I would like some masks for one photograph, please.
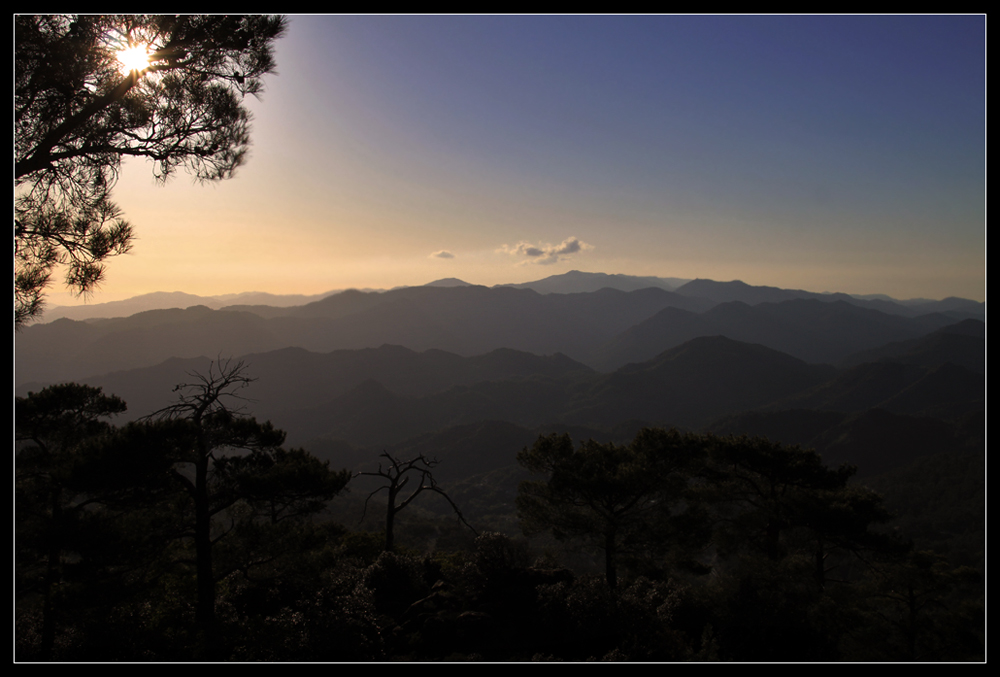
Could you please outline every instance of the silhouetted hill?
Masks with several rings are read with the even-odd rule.
[[[259,292],[249,292],[212,296],[201,296],[180,292],[155,292],[141,295],[118,301],[92,303],[80,306],[55,306],[46,309],[41,319],[42,322],[50,322],[63,318],[82,320],[103,318],[127,317],[137,313],[155,310],[176,308],[181,309],[197,305],[201,305],[215,309],[230,307],[241,309],[246,306],[281,308],[306,304],[338,292],[331,291],[320,294],[310,295],[295,294],[282,295]]]
[[[680,294],[710,301],[703,309],[715,303],[741,301],[753,305],[763,302],[777,302],[798,298],[810,298],[826,301],[840,300],[889,313],[911,316],[936,312],[946,314],[954,321],[970,318],[985,320],[985,303],[952,297],[938,301],[923,299],[897,300],[884,295],[851,295],[835,293],[821,293],[748,285],[740,281],[722,282],[700,279],[692,281],[685,279],[571,271],[527,283],[495,285],[499,287],[531,289],[543,294],[592,292],[604,288],[632,291],[652,287],[675,291],[685,288]],[[210,308],[252,312],[266,318],[285,316],[287,308],[306,305],[340,292],[334,290],[315,295],[273,294],[262,292],[248,292],[210,296],[201,296],[179,292],[154,292],[119,301],[89,304],[81,306],[53,306],[46,311],[40,322],[49,322],[63,318],[80,320],[129,316],[140,312],[203,305]],[[423,286],[474,286],[456,278],[443,278]],[[380,293],[383,289],[361,289],[358,293]]]
[[[763,406],[776,399],[800,392],[832,377],[834,368],[809,364],[763,347],[717,337],[696,339],[645,363],[629,365],[613,374],[601,375],[562,355],[541,357],[505,349],[467,358],[437,350],[420,353],[397,346],[317,354],[295,348],[245,356],[251,375],[259,379],[241,394],[248,399],[248,410],[288,431],[292,443],[323,436],[361,444],[394,443],[425,432],[487,420],[502,420],[529,427],[551,422],[605,429],[637,418],[651,423],[694,427],[723,414]],[[173,359],[153,368],[118,372],[84,380],[124,398],[130,404],[129,417],[141,416],[172,401],[174,384],[192,380],[189,374],[207,369],[207,357],[190,360]]]
[[[752,307],[739,303],[721,304],[705,313],[707,318],[726,328],[726,335],[737,340],[760,343],[810,362],[833,362],[865,346],[877,346],[891,341],[918,336],[951,323],[949,318],[934,315],[906,318],[855,305],[844,301],[821,301],[814,299],[796,299],[779,303],[762,303]]]
[[[271,385],[276,401],[309,401],[316,403],[340,395],[368,379],[377,381],[395,393],[406,396],[421,396],[445,390],[456,385],[531,375],[555,376],[576,372],[591,373],[589,368],[562,355],[543,356],[507,349],[499,349],[479,356],[465,357],[439,350],[428,350],[420,353],[401,346],[384,345],[378,348],[317,353],[294,348],[250,355],[246,357],[258,379]]]
[[[530,290],[468,286],[464,287],[410,287],[382,293],[344,292],[304,306],[281,310],[282,315],[266,318],[251,312],[225,310],[215,311],[202,306],[179,310],[152,311],[127,318],[77,323],[67,320],[31,326],[16,334],[15,366],[17,383],[75,380],[116,370],[154,365],[170,357],[236,355],[295,347],[318,352],[396,344],[420,351],[439,349],[463,355],[478,355],[501,347],[541,354],[563,353],[577,360],[586,357],[597,346],[636,323],[673,304],[702,309],[706,303],[652,288],[627,293],[607,288],[594,293],[542,295]]]
[[[985,304],[965,299],[950,297],[941,301],[920,300],[916,302],[903,302],[881,295],[862,297],[839,293],[822,293],[749,285],[741,281],[721,282],[704,279],[696,279],[676,289],[679,294],[709,299],[719,303],[738,301],[751,305],[766,303],[776,303],[796,299],[808,299],[826,302],[842,302],[890,314],[911,317],[933,313],[944,313],[954,321],[968,318],[985,319]]]
[[[434,471],[435,480],[461,508],[467,518],[487,519],[490,523],[505,522],[516,530],[515,500],[520,482],[531,477],[530,472],[518,465],[516,455],[522,448],[529,447],[542,435],[568,433],[572,439],[581,441],[591,439],[604,443],[611,442],[627,444],[645,424],[636,420],[608,429],[552,424],[529,428],[504,421],[486,420],[420,434],[394,444],[371,446],[354,446],[339,440],[320,438],[308,441],[304,446],[313,454],[335,467],[347,467],[354,472],[374,470],[386,460],[380,456],[385,451],[400,459],[411,459],[421,454],[439,462]],[[378,486],[376,482],[365,483],[366,477],[359,477],[352,481],[353,491],[363,496]],[[451,515],[451,508],[445,501],[431,502],[424,506],[431,511]]]
[[[66,319],[28,327],[15,335],[15,383],[38,382],[48,383],[80,380],[85,377],[121,370],[155,365],[171,357],[190,358],[202,356],[237,355],[273,349],[282,343],[279,327],[252,313],[216,311],[204,306],[196,306],[183,310],[177,309],[148,311],[127,317],[80,322]]]
[[[930,368],[894,362],[866,363],[845,371],[829,381],[810,390],[781,401],[771,406],[778,408],[798,408],[856,412],[877,407],[904,414],[931,414],[937,416],[957,416],[982,408],[985,401],[985,384],[983,376],[949,363],[938,367]]]
[[[751,305],[768,302],[775,303],[794,299],[813,298],[822,295],[798,290],[790,290],[766,286],[757,286],[749,285],[739,280],[724,282],[698,278],[676,289],[677,293],[684,295],[710,299],[719,303],[723,303],[737,301]]]
[[[956,297],[948,297],[939,301],[922,301],[918,303],[906,304],[915,312],[921,314],[939,312],[953,317],[957,320],[968,319],[977,319],[985,322],[985,303]]]
[[[353,348],[392,343],[420,350],[436,348],[464,355],[478,354],[502,347],[542,354],[561,352],[575,359],[582,359],[596,346],[628,327],[669,305],[678,304],[689,307],[698,303],[659,289],[624,292],[608,289],[586,294],[542,295],[530,290],[470,286],[445,288],[417,287],[395,290],[377,295],[334,296],[296,311],[299,317],[333,317],[336,321],[317,321],[299,326],[289,325],[303,346],[318,350],[323,346]]]
[[[918,339],[896,342],[849,356],[841,364],[846,367],[854,366],[867,362],[886,361],[930,367],[939,366],[949,362],[979,373],[985,373],[985,322],[969,319],[956,324],[944,327]]]
[[[739,341],[764,345],[813,363],[835,363],[858,351],[878,347],[890,342],[914,338],[952,322],[944,315],[930,315],[907,318],[860,307],[841,301],[820,301],[813,299],[795,299],[776,303],[764,302],[752,306],[740,301],[721,303],[701,314],[686,312],[678,308],[667,308],[628,329],[594,352],[588,363],[605,370],[630,361],[640,361],[697,336],[718,334]]]
[[[595,351],[589,362],[600,370],[610,372],[626,364],[648,360],[666,350],[699,336],[720,334],[719,325],[701,314],[678,308],[670,307],[662,310],[651,317],[631,327]]]
[[[697,426],[728,412],[754,408],[813,386],[831,378],[836,370],[822,365],[810,365],[789,355],[758,345],[753,345],[717,336],[696,338],[646,362],[628,365],[602,379],[586,395],[587,402],[581,401],[578,408],[567,420],[607,423],[632,417],[658,422]]]
[[[438,350],[419,353],[400,346],[386,345],[376,349],[349,350],[315,353],[296,348],[245,355],[242,359],[248,364],[248,373],[257,380],[242,393],[249,401],[247,407],[260,417],[272,419],[299,439],[321,433],[327,415],[301,415],[302,410],[323,411],[345,404],[337,398],[360,398],[366,391],[354,391],[366,383],[370,393],[376,390],[373,383],[397,396],[416,398],[446,391],[460,385],[499,382],[516,377],[551,378],[597,376],[589,368],[562,355],[541,356],[504,349],[468,358]],[[190,374],[206,371],[210,359],[201,357],[187,359],[173,358],[153,367],[114,372],[81,380],[122,397],[129,405],[128,419],[141,416],[168,405],[174,398],[173,388],[176,384],[192,380]],[[23,385],[17,392],[24,395],[27,389]],[[298,434],[299,425],[307,429]]]
[[[895,412],[922,414],[946,418],[953,418],[985,408],[985,378],[983,374],[977,374],[957,365],[947,363],[930,369],[917,381],[883,403],[885,409]]]
[[[882,409],[872,409],[849,416],[842,422],[818,435],[812,442],[827,464],[835,467],[843,462],[858,466],[858,473],[860,477],[882,473],[907,464],[922,456],[950,449],[956,450],[964,447],[965,443],[957,434],[957,425],[936,418],[892,413]]]
[[[825,365],[813,365],[771,349],[718,336],[696,338],[646,361],[628,365],[611,374],[599,374],[563,355],[539,356],[504,348],[468,358],[439,350],[418,352],[399,346],[317,353],[293,348],[246,355],[250,375],[259,379],[243,392],[247,411],[288,431],[291,446],[313,439],[343,440],[340,450],[396,446],[402,451],[429,452],[438,444],[438,455],[446,455],[445,431],[486,430],[484,422],[492,421],[497,430],[532,429],[557,422],[552,431],[572,430],[582,440],[592,430],[628,430],[619,437],[627,441],[642,424],[698,428],[706,425],[717,434],[761,434],[785,442],[817,447],[831,462],[849,461],[876,470],[900,463],[946,440],[935,430],[948,430],[964,439],[977,434],[973,426],[958,433],[956,425],[914,413],[951,417],[984,407],[984,377],[949,363],[935,368],[887,362],[867,364],[842,372]],[[85,380],[125,399],[130,408],[125,420],[145,415],[174,401],[174,385],[194,380],[193,374],[206,371],[210,360],[173,358],[154,367],[120,371]],[[474,454],[455,462],[466,472],[489,472],[494,461]],[[908,430],[921,431],[918,445]],[[483,442],[482,455],[494,447]]]
[[[435,474],[435,479],[442,482],[454,481],[516,464],[516,455],[523,447],[532,445],[538,436],[533,430],[505,421],[486,420],[464,425],[450,427],[437,431],[424,433],[390,446],[387,450],[398,458],[409,459],[421,454],[441,463]],[[368,465],[378,458],[379,447],[369,448]],[[369,469],[358,466],[358,470]]]
[[[850,415],[842,412],[802,409],[789,410],[740,412],[721,417],[705,427],[703,432],[709,432],[719,435],[744,435],[765,437],[771,440],[790,445],[798,445],[809,448],[813,446],[813,440],[824,431],[840,423]]]
[[[424,286],[446,287],[461,286],[471,286],[471,284],[457,278],[443,278],[428,283]]]
[[[926,416],[899,414],[876,408],[856,413],[804,410],[760,411],[730,415],[714,422],[707,428],[718,435],[741,434],[764,436],[772,440],[814,449],[821,454],[825,463],[833,467],[848,463],[858,467],[858,476],[865,478],[905,466],[922,457],[940,453],[955,453],[976,447],[975,437],[959,423]]]
[[[986,496],[985,475],[985,450],[982,445],[958,444],[922,455],[911,463],[891,468],[876,476],[865,478],[865,484],[885,497],[885,504],[894,514],[893,527],[914,540],[916,549],[932,549],[947,556],[953,566],[973,566],[985,571]]]
[[[333,399],[327,407],[308,409],[289,413],[309,416],[296,429],[310,433],[316,430],[322,430],[324,435],[333,438],[352,440],[371,439],[376,442],[399,439],[421,429],[423,418],[421,410],[411,406],[410,399],[395,395],[376,381],[369,379],[343,395]],[[313,421],[313,431],[308,428],[307,421]]]
[[[557,293],[561,294],[591,292],[606,288],[616,289],[622,291],[633,291],[653,287],[673,291],[688,281],[680,278],[664,278],[648,276],[637,276],[618,274],[590,273],[573,270],[563,274],[550,276],[533,282],[514,284],[496,285],[521,289],[530,289],[542,294]]]

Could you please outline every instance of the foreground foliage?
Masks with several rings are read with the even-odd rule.
[[[523,482],[520,488],[517,506],[526,535],[550,529],[557,539],[583,539],[604,551],[607,586],[613,590],[617,585],[617,565],[621,555],[659,553],[681,540],[691,540],[697,530],[693,506],[679,513],[675,508],[686,495],[688,480],[704,452],[698,437],[660,429],[643,429],[630,445],[601,444],[588,440],[575,449],[569,435],[554,435],[539,438],[533,447],[518,454],[518,461],[534,473],[548,473],[547,482]]]
[[[32,599],[36,589],[42,597],[42,629],[38,658],[52,657],[57,610],[65,611],[114,579],[125,579],[116,598],[128,591],[140,595],[168,580],[194,589],[185,606],[193,611],[192,636],[198,658],[223,657],[216,615],[218,585],[238,572],[248,578],[265,574],[289,553],[309,546],[306,518],[318,512],[347,485],[349,472],[336,472],[301,450],[283,450],[284,433],[241,413],[239,390],[250,382],[242,362],[221,361],[191,383],[178,386],[181,395],[175,404],[145,420],[114,430],[102,417],[124,410],[124,403],[89,387],[72,384],[54,386],[16,401],[17,439],[27,443],[17,452],[20,545],[25,599]],[[69,562],[82,579],[73,603],[54,603],[57,592],[70,593],[63,571]],[[120,559],[115,568],[108,560]]]
[[[906,546],[879,529],[888,516],[877,494],[849,484],[851,468],[827,469],[813,452],[753,438],[721,438],[647,428],[625,445],[572,442],[568,436],[546,436],[521,454],[522,462],[544,477],[524,484],[518,505],[525,528],[539,543],[572,545],[579,564],[592,552],[603,555],[595,570],[566,568],[554,549],[537,556],[530,541],[484,530],[469,547],[427,552],[410,548],[430,514],[412,506],[392,551],[385,551],[386,533],[355,532],[315,516],[349,479],[300,450],[284,450],[281,433],[241,412],[241,389],[249,380],[241,363],[223,363],[180,389],[176,405],[146,420],[115,429],[107,419],[125,404],[88,386],[63,385],[17,400],[17,659],[22,660],[198,660],[295,661],[445,660],[696,661],[982,660],[984,643],[981,573]]]

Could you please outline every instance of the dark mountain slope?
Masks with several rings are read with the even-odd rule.
[[[895,467],[900,467],[920,457],[945,450],[963,448],[966,444],[958,434],[958,427],[953,423],[930,417],[897,414],[880,409],[873,409],[848,416],[845,420],[820,434],[811,443],[822,455],[825,462],[834,467],[842,463],[858,465],[860,477],[878,474]]]
[[[704,432],[709,432],[719,435],[744,435],[765,437],[786,444],[807,447],[814,446],[813,440],[826,430],[844,421],[850,415],[842,412],[801,409],[789,410],[765,411],[760,410],[730,414],[715,420],[704,428]]]
[[[970,300],[950,297],[940,301],[920,300],[911,302],[901,301],[878,295],[863,298],[841,293],[820,293],[763,286],[749,285],[741,281],[721,282],[704,279],[696,279],[676,289],[679,294],[709,299],[719,303],[737,301],[753,305],[764,303],[777,303],[794,299],[809,299],[824,302],[838,301],[889,314],[910,317],[933,313],[943,313],[954,321],[969,318],[985,320],[985,304]]]
[[[809,362],[835,363],[858,351],[882,346],[888,342],[914,338],[951,323],[946,316],[936,315],[907,318],[860,307],[841,301],[825,301],[797,299],[774,303],[752,305],[738,301],[722,303],[701,314],[686,312],[674,307],[664,309],[620,334],[595,352],[589,362],[598,368],[606,370],[628,362],[649,359],[660,352],[697,336],[720,335],[739,341],[764,345]]]
[[[897,414],[880,408],[852,414],[803,410],[788,410],[769,412],[750,412],[728,416],[711,423],[706,429],[720,435],[760,435],[785,444],[795,444],[818,451],[828,465],[835,467],[843,463],[857,465],[859,477],[868,477],[907,465],[918,458],[937,453],[955,452],[977,447],[975,428],[953,421],[947,421],[932,417]]]
[[[611,375],[601,375],[561,355],[540,357],[503,349],[468,359],[441,351],[419,353],[397,346],[320,354],[294,349],[245,356],[252,375],[258,378],[244,393],[248,410],[288,431],[292,443],[323,436],[361,444],[394,443],[421,433],[488,420],[503,420],[529,427],[554,422],[605,429],[632,420],[693,427],[730,412],[756,408],[829,380],[836,371],[831,367],[809,364],[772,350],[719,337],[698,338],[645,363],[630,365]],[[126,399],[132,416],[144,415],[171,402],[173,384],[190,380],[189,373],[207,368],[207,358],[195,360],[171,360],[154,368],[121,372],[86,380]]]
[[[703,308],[705,303],[653,288],[629,292],[605,289],[593,293],[540,295],[528,289],[469,287],[413,287],[382,293],[343,292],[304,307],[288,309],[285,316],[266,319],[249,312],[213,311],[205,307],[144,313],[128,318],[79,323],[66,320],[28,327],[17,336],[16,383],[75,380],[109,371],[155,365],[170,357],[236,355],[295,347],[318,352],[396,344],[420,351],[436,349],[472,356],[505,347],[544,355],[560,352],[576,359],[589,355],[593,349],[634,324],[673,304]]]
[[[899,413],[912,414],[924,413],[942,416],[955,416],[983,408],[985,396],[984,376],[949,363],[932,369],[914,365],[886,362],[859,365],[808,391],[774,403],[770,408],[791,409],[817,409],[856,412],[878,407]]]
[[[568,421],[604,425],[629,418],[696,426],[729,412],[750,409],[814,386],[832,377],[835,371],[832,367],[807,364],[795,358],[759,345],[746,344],[720,336],[698,338],[667,351],[647,362],[628,365],[602,379],[574,402],[574,410],[566,416]]]
[[[956,324],[946,326],[920,338],[904,341],[895,342],[870,350],[860,352],[846,358],[840,365],[846,367],[855,366],[866,362],[887,361],[929,367],[939,366],[949,362],[979,373],[985,373],[985,323],[978,320],[968,319]]]
[[[201,356],[238,355],[278,348],[282,343],[270,322],[251,313],[215,311],[202,305],[182,310],[177,309],[148,311],[129,317],[80,322],[65,320],[27,327],[15,336],[15,383],[75,381],[96,374],[155,365],[171,357],[190,358]]]
[[[611,288],[623,291],[633,291],[653,287],[674,291],[688,281],[677,278],[666,278],[617,274],[590,273],[573,270],[563,274],[550,276],[537,281],[515,284],[497,285],[523,289],[531,289],[542,294],[558,293],[562,294],[571,293],[591,292],[604,288]]]
[[[364,383],[375,383],[395,396],[418,397],[446,391],[459,385],[500,382],[519,376],[550,379],[560,377],[578,378],[596,374],[585,366],[562,355],[541,356],[505,349],[469,358],[438,350],[431,350],[420,353],[398,346],[387,345],[376,349],[344,350],[321,354],[294,348],[246,355],[242,359],[248,364],[248,373],[257,380],[242,393],[248,400],[246,407],[261,418],[284,418],[291,415],[296,424],[305,419],[295,412],[325,410],[345,405],[353,399],[339,400]],[[129,418],[147,414],[171,403],[175,384],[192,381],[191,374],[208,370],[209,358],[172,359],[153,367],[121,371],[84,379],[88,383],[120,396],[129,404]],[[318,421],[308,421],[310,430],[320,427],[327,416],[318,414]]]

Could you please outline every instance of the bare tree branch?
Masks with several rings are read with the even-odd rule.
[[[365,507],[361,520],[366,515],[368,503],[371,497],[385,489],[389,491],[386,515],[386,534],[385,551],[392,551],[394,544],[394,516],[405,508],[421,493],[426,490],[435,492],[445,497],[462,523],[478,536],[478,532],[467,522],[457,506],[444,490],[438,487],[431,471],[440,463],[435,459],[429,459],[422,454],[405,461],[394,457],[384,450],[381,456],[387,459],[390,465],[384,469],[380,462],[377,471],[372,472],[358,472],[355,476],[371,476],[383,478],[388,483],[379,487],[369,494],[365,501]],[[419,483],[405,499],[397,503],[399,494],[415,474],[419,474]]]

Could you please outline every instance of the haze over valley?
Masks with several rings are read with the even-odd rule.
[[[703,430],[722,418],[747,412],[801,409],[858,413],[878,407],[900,415],[962,416],[985,406],[985,304],[959,299],[903,302],[699,280],[666,280],[642,289],[651,279],[573,272],[528,283],[487,288],[455,280],[377,292],[345,291],[299,305],[248,304],[154,309],[123,317],[52,321],[26,327],[16,338],[16,382],[19,395],[50,383],[78,380],[125,397],[132,418],[169,405],[173,386],[220,357],[244,360],[257,381],[246,391],[254,414],[285,429],[297,445],[324,438],[359,445],[389,444],[458,425],[500,420],[527,427],[560,423],[606,430],[635,421]],[[93,307],[108,312],[130,306],[124,302]],[[262,295],[242,295],[231,300],[269,300]],[[156,294],[150,300],[168,304],[173,296]]]

